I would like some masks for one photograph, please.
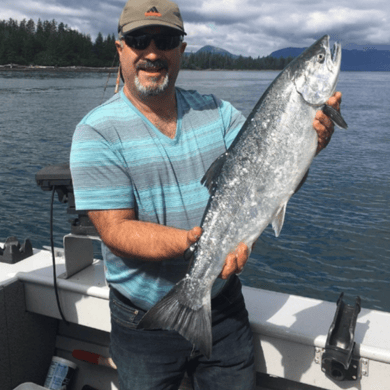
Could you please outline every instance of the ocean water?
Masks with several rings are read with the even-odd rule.
[[[289,202],[284,226],[279,238],[275,238],[272,229],[267,228],[260,237],[241,277],[244,284],[255,287],[332,301],[336,301],[342,290],[351,303],[356,295],[361,295],[363,307],[390,311],[390,156],[390,72],[341,72],[338,88],[343,92],[342,114],[349,126],[348,130],[336,129],[330,144],[313,162],[308,179],[303,187]],[[115,79],[113,74],[107,83],[107,74],[63,72],[59,73],[2,71],[0,77],[0,243],[10,236],[17,236],[21,241],[30,237],[34,247],[40,248],[49,244],[50,193],[44,192],[36,185],[35,174],[43,167],[68,161],[72,135],[76,125],[87,112],[113,94]],[[203,93],[213,93],[220,98],[229,101],[246,116],[272,80],[277,76],[278,72],[212,71],[181,71],[176,85],[188,89],[195,89]],[[70,229],[65,205],[56,201],[54,207],[55,246],[62,246],[62,238]]]

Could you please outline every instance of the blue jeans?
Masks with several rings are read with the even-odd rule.
[[[234,275],[221,293],[212,300],[213,346],[211,358],[209,360],[193,348],[192,344],[176,332],[158,329],[154,330],[135,329],[145,312],[138,308],[111,287],[110,296],[111,322],[112,326],[110,352],[113,359],[118,368],[119,385],[121,390],[145,390],[178,389],[186,371],[187,372],[195,390],[226,390],[235,389],[250,390],[255,388],[255,375],[252,333],[249,325],[248,316],[241,290],[241,284],[239,278]]]

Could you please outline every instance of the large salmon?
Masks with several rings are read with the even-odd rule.
[[[335,91],[340,70],[341,56],[341,46],[336,43],[332,53],[329,47],[329,36],[325,35],[288,65],[269,86],[255,106],[230,148],[211,165],[202,181],[208,188],[211,196],[202,221],[203,234],[194,248],[192,263],[189,273],[159,302],[147,312],[139,324],[138,328],[159,328],[175,330],[195,345],[205,356],[210,357],[212,349],[211,314],[210,291],[215,280],[222,270],[227,254],[235,249],[241,241],[250,248],[270,222],[277,237],[283,226],[287,203],[305,176],[316,153],[318,138],[312,124],[316,111],[322,108],[341,127],[346,128],[346,124],[336,110],[324,105]]]

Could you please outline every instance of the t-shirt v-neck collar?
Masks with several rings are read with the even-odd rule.
[[[174,92],[176,93],[177,111],[176,132],[174,138],[171,138],[161,132],[148,118],[137,109],[127,97],[124,93],[122,88],[120,92],[122,98],[133,111],[146,123],[161,140],[168,143],[175,144],[179,141],[181,133],[182,118],[182,114],[183,110],[181,106],[181,101],[177,90]]]

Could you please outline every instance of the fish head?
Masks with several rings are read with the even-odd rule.
[[[290,77],[294,84],[297,91],[307,103],[315,106],[319,106],[323,104],[332,96],[335,91],[340,71],[341,59],[341,44],[335,43],[332,51],[329,46],[329,36],[325,35],[311,46],[305,50],[302,54],[293,60],[288,68]]]

